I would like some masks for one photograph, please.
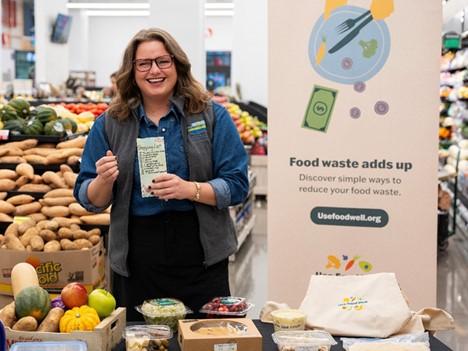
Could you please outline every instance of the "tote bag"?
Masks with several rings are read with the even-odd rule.
[[[311,328],[324,329],[333,335],[342,336],[373,337],[385,338],[399,331],[402,327],[411,317],[411,312],[402,294],[394,273],[376,273],[378,274],[338,276],[315,275],[311,277],[307,293],[300,308],[307,316],[307,326]]]

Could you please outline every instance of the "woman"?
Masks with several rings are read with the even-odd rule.
[[[117,73],[117,94],[106,113],[97,119],[89,135],[82,158],[81,169],[75,188],[75,196],[86,209],[98,212],[112,204],[108,251],[113,277],[113,292],[119,305],[128,307],[127,320],[138,320],[142,317],[132,308],[147,299],[159,297],[174,297],[180,299],[195,312],[212,297],[230,295],[228,279],[228,256],[237,250],[237,240],[227,207],[243,201],[248,194],[247,157],[236,128],[226,110],[221,106],[209,101],[209,96],[191,74],[188,58],[175,40],[165,31],[153,28],[138,32],[132,39],[125,50],[122,64]],[[161,147],[161,139],[165,150],[148,160],[148,154],[143,158],[137,145],[148,139]],[[147,170],[149,160],[158,171],[164,170],[164,155],[167,171],[146,181],[139,168]]]

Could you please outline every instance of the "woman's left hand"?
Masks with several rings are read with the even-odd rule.
[[[195,185],[191,182],[183,180],[178,176],[174,174],[165,174],[157,176],[155,179],[154,177],[152,184],[148,187],[148,191],[162,200],[176,199],[180,200],[187,199],[192,199],[196,191]]]

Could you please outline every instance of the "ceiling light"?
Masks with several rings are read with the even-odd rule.
[[[210,10],[230,10],[234,9],[234,3],[205,3],[205,9]]]
[[[71,3],[67,3],[67,8],[72,9],[149,9],[151,4],[147,3]]]
[[[142,17],[143,16],[149,16],[150,12],[145,10],[127,11],[115,11],[109,10],[103,11],[99,11],[89,10],[91,11],[86,11],[86,15],[89,16],[107,16],[105,17],[114,16],[114,17],[121,16],[138,17],[138,16]]]
[[[205,16],[232,16],[234,15],[234,11],[232,10],[205,10]]]

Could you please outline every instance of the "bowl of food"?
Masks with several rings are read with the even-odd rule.
[[[204,305],[202,307],[198,312],[206,314],[206,318],[245,318],[248,312],[253,306],[253,304],[247,302],[245,298],[239,297],[228,296],[226,297],[216,297]]]
[[[168,351],[169,345],[169,340],[173,334],[170,328],[166,325],[134,325],[126,327],[124,335],[126,342],[126,351]]]
[[[156,298],[158,299],[145,300],[142,305],[134,307],[142,314],[147,324],[154,325],[166,325],[170,327],[173,332],[177,332],[178,328],[178,319],[184,319],[187,313],[193,312],[185,306],[182,301],[172,298]]]
[[[305,330],[306,315],[300,311],[295,309],[279,309],[271,312],[271,316],[273,320],[274,328],[275,331],[288,330]]]

